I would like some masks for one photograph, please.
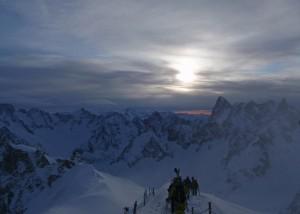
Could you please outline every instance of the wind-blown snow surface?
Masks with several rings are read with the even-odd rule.
[[[217,101],[211,116],[201,118],[183,117],[173,113],[159,112],[136,113],[131,111],[100,114],[94,114],[82,109],[74,113],[50,113],[36,109],[17,109],[11,105],[0,105],[0,126],[7,128],[18,137],[18,141],[24,144],[40,147],[51,155],[67,158],[72,154],[72,160],[92,163],[99,171],[104,171],[119,177],[125,177],[139,184],[146,186],[160,186],[172,176],[172,168],[180,167],[184,175],[193,175],[198,178],[204,191],[211,192],[215,195],[253,209],[273,213],[283,212],[297,214],[300,189],[300,174],[298,169],[300,164],[300,112],[291,106],[284,100],[278,103],[271,101],[260,104],[254,102],[231,104],[224,98],[220,97]]]
[[[47,214],[65,214],[70,213],[74,214],[97,213],[106,213],[108,214],[121,213],[124,207],[132,204],[137,199],[141,198],[144,189],[141,187],[129,181],[112,176],[108,174],[97,171],[90,165],[85,164],[76,166],[69,171],[61,178],[53,184],[52,188],[47,189],[40,194],[33,200],[29,203],[27,213],[38,214],[44,213]]]

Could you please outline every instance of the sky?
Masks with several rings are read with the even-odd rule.
[[[300,0],[292,0],[150,0],[0,0],[0,102],[51,109],[68,110],[82,107],[98,109],[140,108],[175,110],[210,109],[214,104],[218,96],[223,96],[234,102],[253,100],[259,101],[286,98],[290,102],[300,106]]]

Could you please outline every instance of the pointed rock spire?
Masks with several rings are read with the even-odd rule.
[[[13,105],[9,104],[0,104],[0,114],[9,113],[9,114],[13,114],[15,111],[15,109]]]
[[[232,108],[232,106],[224,97],[220,96],[217,100],[215,105],[212,111],[211,118],[214,121],[218,123],[222,123],[226,120],[230,113]]]
[[[222,112],[227,109],[231,108],[232,106],[224,97],[220,96],[217,100],[212,112],[212,115],[216,115]]]
[[[289,106],[285,98],[284,97],[278,105],[277,110],[280,111],[287,111],[289,108]]]

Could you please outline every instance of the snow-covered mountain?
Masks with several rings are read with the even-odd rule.
[[[73,167],[74,163],[70,160],[56,159],[51,158],[44,152],[32,146],[26,145],[26,142],[20,140],[6,128],[1,128],[0,131],[0,213],[22,213],[26,211],[28,207],[27,205],[35,196],[35,195],[44,190],[51,187],[51,185],[67,171]]]
[[[125,177],[144,185],[150,184],[160,186],[170,177],[169,173],[173,167],[179,166],[188,174],[193,174],[198,177],[205,191],[210,192],[236,203],[258,210],[274,213],[282,212],[289,213],[297,213],[300,184],[300,174],[297,169],[300,163],[299,153],[300,149],[300,112],[291,106],[284,100],[278,102],[270,101],[263,103],[254,102],[231,104],[225,98],[219,97],[210,116],[196,117],[186,117],[169,112],[149,112],[145,113],[130,111],[95,114],[83,109],[73,113],[51,113],[36,109],[18,109],[11,105],[5,104],[0,105],[0,126],[11,134],[16,142],[47,152],[50,156],[65,159],[71,158],[74,162],[84,162],[92,164],[99,170],[108,172],[120,177]]]
[[[197,131],[204,123],[203,118],[193,119],[188,119],[173,113],[169,113],[155,112],[144,115],[140,114],[135,114],[131,111],[121,112],[114,112],[97,115],[91,113],[83,109],[73,113],[58,113],[52,114],[36,109],[16,109],[10,105],[0,105],[0,126],[5,126],[22,138],[34,145],[40,146],[53,156],[63,156],[67,157],[77,148],[76,153],[85,153],[82,157],[87,160],[92,161],[96,161],[100,160],[108,162],[114,162],[125,161],[130,167],[144,158],[151,158],[159,160],[172,155],[169,147],[175,143],[187,148],[191,143],[200,142],[197,135],[193,136],[194,132],[205,137],[206,133],[197,133]]]

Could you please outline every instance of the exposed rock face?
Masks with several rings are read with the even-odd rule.
[[[49,187],[54,180],[53,177],[59,178],[63,174],[65,170],[73,166],[72,162],[65,160],[64,161],[52,160],[47,156],[45,152],[41,151],[34,147],[24,144],[24,141],[20,140],[6,128],[1,128],[0,131],[0,202],[0,213],[24,213],[26,210],[26,203],[32,196],[34,192],[37,192]]]
[[[232,109],[232,105],[223,97],[219,97],[217,100],[212,112],[211,119],[216,122],[221,123],[223,123],[229,115],[229,114]]]

